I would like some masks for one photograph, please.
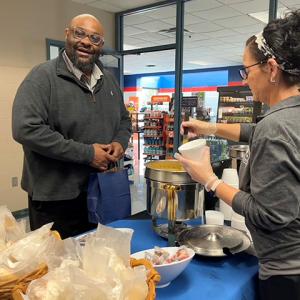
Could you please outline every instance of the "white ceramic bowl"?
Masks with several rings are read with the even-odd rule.
[[[178,149],[178,150],[185,158],[198,161],[201,157],[203,148],[206,144],[206,140],[204,139],[197,139],[192,141],[191,141],[181,145]]]
[[[159,283],[158,283],[156,287],[160,288],[168,286],[171,282],[173,280],[179,275],[181,274],[184,269],[185,269],[192,259],[194,257],[195,253],[192,249],[188,248],[187,249],[189,256],[189,257],[183,260],[175,262],[169,264],[157,265],[154,266],[155,268],[159,273],[161,277],[161,279]],[[147,252],[153,254],[155,250],[154,248],[146,250],[145,250],[132,254],[131,257],[134,258],[138,259],[145,258],[145,252]],[[171,255],[175,254],[179,247],[162,247],[163,250],[168,251]]]

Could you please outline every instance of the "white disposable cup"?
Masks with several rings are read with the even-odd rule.
[[[233,211],[232,212],[232,219],[239,220],[240,220],[244,222],[244,220],[245,220],[243,216]]]
[[[225,168],[223,171],[222,176],[222,180],[227,184],[238,188],[239,184],[239,179],[238,174],[236,169],[232,168]]]
[[[236,169],[232,168],[225,168],[223,171],[222,175],[222,179],[224,182],[225,183],[233,187],[238,189],[239,187],[239,179],[238,174]],[[221,199],[220,200],[220,204],[219,209],[224,215],[224,219],[228,221],[231,221],[233,210],[232,212],[232,207],[226,203]]]
[[[181,145],[178,149],[182,156],[188,159],[190,159],[196,161],[200,159],[202,154],[203,148],[206,144],[206,140],[204,139],[198,139],[191,141]]]
[[[205,216],[206,224],[211,225],[224,225],[224,214],[222,212],[213,210],[206,210],[205,212]]]
[[[252,239],[251,235],[247,227],[246,226],[244,217],[241,217],[244,219],[237,218],[233,216],[231,222],[231,227],[232,227],[239,230],[246,232],[250,239],[251,241]]]
[[[204,189],[201,189],[199,192],[199,206],[198,208],[200,212],[199,217],[202,217],[203,218],[204,207],[205,197]]]
[[[233,228],[247,232],[248,230],[245,224],[245,221],[240,220],[236,219],[232,219],[231,223],[231,227],[233,227]]]
[[[219,208],[220,212],[222,212],[224,216],[224,219],[230,221],[232,217],[232,213],[233,211],[231,206],[226,203],[221,199],[218,200],[220,200],[219,204]]]

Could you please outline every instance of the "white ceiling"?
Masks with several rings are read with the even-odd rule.
[[[249,15],[255,13],[261,13],[267,20],[269,0],[192,0],[185,3],[185,30],[190,31],[184,37],[184,55],[183,64],[185,70],[229,66],[242,64],[242,55],[246,39],[264,28],[265,23]],[[167,30],[176,26],[176,6],[173,4],[168,6],[136,14],[124,16],[124,50],[175,43],[175,33],[160,32],[160,30]],[[175,50],[147,53],[139,55],[129,55],[124,57],[124,66],[125,74],[150,73],[169,71],[175,71]],[[156,3],[161,1],[137,0],[71,0],[110,12],[118,12],[149,4]],[[300,8],[300,0],[279,0],[278,8]],[[155,65],[150,68],[146,65]]]

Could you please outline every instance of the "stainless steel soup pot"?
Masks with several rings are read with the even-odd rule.
[[[203,216],[203,186],[193,181],[189,175],[177,160],[159,160],[157,161],[152,161],[146,164],[145,175],[147,186],[147,210],[150,215],[154,217],[171,220],[172,221],[184,221],[197,218]]]

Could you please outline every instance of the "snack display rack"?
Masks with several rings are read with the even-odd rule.
[[[144,149],[143,154],[147,157],[144,159],[155,159],[157,156],[160,160],[165,158],[165,144],[163,136],[164,117],[164,113],[161,111],[150,110],[152,111],[146,111],[144,115]]]
[[[236,86],[230,87],[218,87],[219,96],[219,100],[217,120],[218,123],[228,123],[226,124],[235,123],[256,123],[256,117],[260,114],[261,110],[261,104],[258,102],[254,102],[252,94],[250,90],[247,86]]]
[[[173,113],[169,113],[164,116],[164,130],[163,130],[165,142],[166,154],[166,159],[173,159],[173,152],[174,134],[174,117]]]

